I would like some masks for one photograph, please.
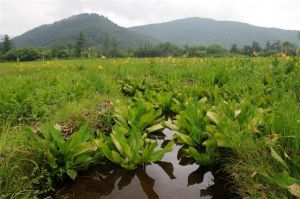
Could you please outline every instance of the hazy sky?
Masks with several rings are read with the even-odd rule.
[[[91,13],[96,13],[106,16],[111,20],[120,25],[126,27],[159,22],[188,17],[200,17],[211,18],[219,20],[226,20],[239,21],[261,26],[300,30],[300,0],[0,0],[0,34],[7,34],[11,36],[17,36],[37,26],[50,23],[72,15],[86,12]]]

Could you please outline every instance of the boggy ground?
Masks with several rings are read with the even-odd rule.
[[[45,146],[32,137],[40,136],[45,126],[56,126],[66,139],[85,125],[98,140],[98,133],[106,133],[108,140],[116,124],[114,113],[119,106],[130,108],[131,104],[140,101],[152,104],[154,111],[161,110],[162,116],[170,112],[177,117],[169,124],[162,124],[178,131],[176,139],[186,146],[186,152],[196,160],[200,166],[205,163],[223,165],[222,169],[231,175],[231,179],[235,185],[234,189],[242,198],[292,198],[299,194],[300,164],[300,128],[299,124],[300,114],[299,108],[300,94],[300,65],[298,59],[278,55],[271,58],[210,58],[206,59],[194,58],[137,59],[74,60],[16,63],[0,63],[0,70],[0,195],[5,198],[44,197],[54,192],[55,184],[75,174],[70,171],[60,176],[49,162],[44,152]],[[204,147],[207,151],[202,151],[198,148]],[[86,140],[90,144],[92,140]]]
[[[161,161],[158,161],[153,164],[145,164],[133,171],[128,171],[115,164],[108,161],[104,161],[100,164],[95,166],[87,171],[83,172],[76,180],[62,185],[55,195],[57,199],[63,197],[83,199],[94,198],[134,198],[138,199],[147,198],[151,199],[162,198],[216,198],[214,199],[239,198],[230,191],[230,185],[223,174],[215,168],[202,168],[194,162],[192,158],[186,157],[181,149],[182,145],[176,145],[171,152],[166,154]],[[171,140],[174,133],[165,128],[159,138],[159,147],[163,146],[167,142]]]

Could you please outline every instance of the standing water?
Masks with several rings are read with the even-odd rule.
[[[190,159],[184,156],[180,145],[175,145],[172,152],[166,153],[163,159],[152,164],[147,164],[133,171],[128,171],[115,164],[109,162],[105,162],[90,169],[82,175],[79,175],[75,181],[68,184],[56,193],[59,196],[67,195],[71,199],[94,199],[98,198],[115,199],[159,199],[192,199],[196,198],[205,199],[222,199],[231,198],[232,194],[226,189],[226,181],[223,180],[213,171],[201,168]],[[165,145],[168,141],[172,139],[173,132],[167,129],[162,132],[166,135],[158,139],[160,147]]]

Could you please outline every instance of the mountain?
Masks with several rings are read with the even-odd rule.
[[[118,48],[125,49],[137,47],[143,45],[148,42],[157,42],[157,41],[147,36],[144,36],[140,34],[119,26],[106,18],[97,14],[81,14],[79,15],[75,15],[63,20],[52,23],[54,24],[43,25],[33,29],[23,34],[12,39],[16,47],[43,47],[66,46],[70,44],[74,44],[79,36],[80,32],[83,32],[85,40],[85,47],[89,47],[96,46],[101,47],[105,41],[108,35],[112,39],[114,38],[118,44]]]
[[[211,19],[193,17],[195,18],[189,18],[171,21],[169,22],[140,26],[129,28],[131,30],[141,34],[146,35],[164,42],[170,42],[182,46],[186,44],[193,46],[194,45],[203,45],[218,44],[224,47],[229,48],[234,43],[240,46],[248,45],[255,41],[256,41],[262,45],[265,45],[267,41],[273,42],[278,40],[283,41],[289,41],[296,44],[300,43],[297,36],[299,31],[291,30],[285,30],[274,28],[267,28],[250,25],[245,23],[228,21],[219,21]]]
[[[228,21],[219,21],[211,19],[201,18],[196,17],[177,20],[163,23],[146,25],[128,28],[124,28],[119,26],[103,16],[96,14],[79,14],[51,24],[40,26],[12,39],[15,47],[44,47],[65,46],[75,43],[80,33],[83,32],[85,39],[85,47],[91,47],[93,46],[102,47],[107,37],[114,38],[118,44],[118,47],[122,49],[135,48],[148,43],[156,44],[160,42],[170,42],[179,46],[190,45],[190,46],[199,45],[203,45],[218,44],[224,47],[229,48],[234,43],[241,47],[250,44],[255,40],[264,46],[267,41],[273,42],[278,40],[283,41],[289,41],[296,44],[300,43],[297,35],[299,31],[291,30],[285,30],[274,28],[267,28],[250,25],[245,23]]]

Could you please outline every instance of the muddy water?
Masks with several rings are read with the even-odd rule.
[[[94,199],[98,198],[117,199],[148,199],[155,199],[159,198],[164,199],[192,199],[196,198],[207,199],[222,199],[231,198],[232,196],[226,189],[226,182],[213,171],[201,168],[190,159],[185,157],[182,152],[179,145],[175,145],[172,152],[166,154],[162,160],[152,164],[144,165],[134,171],[128,171],[116,165],[109,162],[104,162],[81,175],[75,181],[65,185],[56,195],[61,196],[66,195],[70,198],[83,199]],[[163,146],[172,138],[172,131],[166,129],[162,132],[166,135],[163,137],[158,136],[159,143]]]

